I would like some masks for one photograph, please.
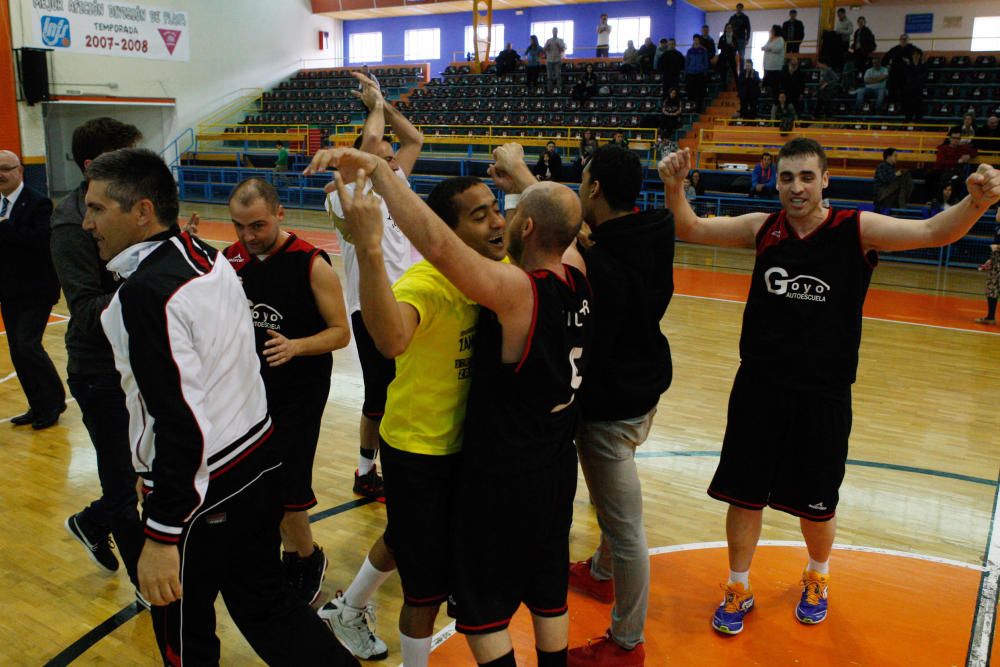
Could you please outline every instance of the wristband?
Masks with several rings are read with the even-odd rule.
[[[505,194],[504,203],[505,209],[513,209],[517,208],[519,201],[521,197],[521,194]]]

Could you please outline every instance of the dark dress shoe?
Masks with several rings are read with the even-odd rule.
[[[61,411],[54,411],[56,412],[51,412],[37,418],[31,423],[33,430],[40,430],[48,428],[58,423],[60,417]]]
[[[33,423],[35,420],[35,416],[32,410],[29,409],[28,411],[22,414],[17,416],[10,419],[10,423],[15,426],[27,425]]]

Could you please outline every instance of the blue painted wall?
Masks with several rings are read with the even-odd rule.
[[[705,13],[681,0],[677,0],[670,6],[663,0],[629,0],[622,2],[582,4],[560,6],[530,7],[519,10],[494,11],[494,23],[505,25],[505,41],[513,43],[516,50],[521,54],[529,42],[531,23],[539,21],[574,20],[574,58],[593,58],[597,27],[601,13],[608,13],[610,18],[645,16],[651,17],[651,36],[656,42],[662,37],[676,37],[679,45],[689,44],[693,33],[698,32],[705,21]],[[441,31],[440,60],[430,61],[431,76],[437,76],[454,59],[464,60],[464,45],[465,27],[471,24],[471,11],[462,13],[350,21],[344,22],[344,52],[347,63],[351,65],[349,52],[350,34],[382,31],[383,64],[403,64],[405,30],[438,27]],[[538,35],[540,42],[544,42],[550,35]]]

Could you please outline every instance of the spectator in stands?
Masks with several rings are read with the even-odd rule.
[[[787,95],[783,90],[778,95],[777,99],[772,107],[770,115],[772,121],[779,121],[779,131],[783,134],[791,132],[798,118],[795,106],[789,102]]]
[[[725,86],[730,82],[730,72],[734,83],[738,75],[739,67],[739,57],[736,46],[736,42],[734,30],[732,24],[727,24],[721,37],[718,43],[718,54],[716,62],[716,69],[719,74],[721,82]]]
[[[703,196],[705,193],[705,187],[699,170],[692,170],[689,174],[690,181],[695,191],[696,196]]]
[[[520,58],[518,53],[513,47],[512,43],[508,42],[506,48],[498,54],[495,61],[496,67],[496,73],[499,78],[509,73],[515,72],[520,63]]]
[[[691,181],[690,176],[683,179],[683,187],[686,200],[690,203],[694,201],[697,196],[696,191]]]
[[[997,224],[993,241],[990,246],[991,254],[989,260],[979,267],[979,271],[988,271],[986,286],[987,308],[987,315],[982,318],[978,318],[974,321],[981,324],[995,325],[997,304],[1000,297],[1000,224]],[[997,209],[996,222],[1000,223],[1000,207]]]
[[[709,64],[706,50],[701,42],[700,36],[695,35],[693,41],[692,47],[688,50],[685,61],[686,84],[687,94],[690,100],[694,102],[696,113],[702,113],[703,105],[706,92],[706,80]]]
[[[543,51],[539,43],[537,36],[531,34],[529,46],[525,49],[527,86],[530,89],[537,87],[538,76],[541,70],[541,58]]]
[[[611,27],[608,23],[608,18],[607,14],[601,14],[599,25],[597,27],[597,39],[596,58],[607,58],[609,54]]]
[[[717,50],[715,41],[710,34],[710,29],[708,25],[703,25],[701,31],[700,37],[710,60],[716,56]]]
[[[282,141],[277,141],[275,145],[277,149],[277,156],[275,166],[275,171],[280,173],[289,171],[289,153],[285,145]]]
[[[960,135],[960,143],[967,144],[972,143],[976,135],[975,118],[972,113],[965,113],[963,117],[961,124],[954,126],[949,130],[949,134],[957,131]]]
[[[924,86],[927,76],[926,67],[923,63],[923,52],[918,49],[910,59],[904,60],[903,65],[902,109],[905,120],[918,120],[923,116]],[[890,68],[890,83],[892,76],[892,72]]]
[[[854,32],[851,44],[851,49],[854,65],[855,72],[865,72],[868,68],[868,61],[872,53],[874,53],[877,47],[876,41],[873,32],[868,28],[864,17],[858,17],[857,22],[857,28]]]
[[[914,57],[919,53],[922,57],[923,52],[917,47],[909,43],[909,37],[905,33],[900,36],[898,44],[890,49],[883,57],[882,62],[889,66],[889,77],[887,85],[890,100],[898,104],[903,102],[903,94],[905,86],[906,67],[913,64]]]
[[[973,142],[979,153],[993,153],[1000,154],[1000,117],[996,114],[989,116],[985,124],[976,130],[976,138]],[[998,158],[995,154],[992,159],[993,164],[997,162]]]
[[[738,79],[737,89],[741,105],[739,114],[740,118],[749,119],[755,119],[757,116],[757,109],[758,103],[761,93],[761,81],[759,75],[753,67],[752,60],[748,59],[743,62],[743,69]]]
[[[598,80],[592,64],[588,63],[583,74],[573,87],[571,95],[574,100],[581,101],[586,101],[596,94]]]
[[[889,74],[888,68],[880,62],[875,62],[864,74],[864,86],[856,91],[855,104],[855,113],[860,112],[864,101],[870,97],[875,95],[876,101],[875,112],[880,112],[883,108],[887,90],[886,84]]]
[[[817,64],[820,70],[819,86],[817,92],[817,100],[816,117],[821,119],[833,116],[833,104],[836,97],[841,93],[841,79],[839,74],[827,63],[821,61]]]
[[[598,147],[598,142],[592,130],[586,128],[581,135],[578,151],[578,158],[575,165],[575,170],[577,178],[581,178],[583,170],[589,162]]]
[[[751,37],[751,26],[749,18],[743,11],[744,7],[742,3],[736,4],[736,13],[730,17],[727,23],[733,25],[737,44],[737,50],[742,60],[745,55],[745,48]]]
[[[685,58],[676,48],[676,41],[672,38],[668,40],[667,50],[660,58],[657,71],[661,74],[663,87],[661,96],[666,98],[671,88],[678,87],[680,83],[680,76],[685,67]]]
[[[932,216],[955,205],[959,200],[955,188],[951,182],[946,182],[940,191],[929,203],[929,215]]]
[[[781,27],[777,25],[772,25],[769,38],[761,49],[764,53],[763,59],[764,73],[763,86],[765,94],[771,96],[775,95],[780,79],[785,59],[784,55],[785,45],[781,32]]]
[[[797,11],[793,9],[789,11],[789,19],[782,24],[782,35],[786,44],[786,53],[798,53],[805,34],[804,25],[801,21],[797,19]]]
[[[623,51],[622,63],[620,67],[620,72],[627,75],[636,73],[639,68],[639,55],[638,51],[635,47],[633,40],[628,40],[626,49]]]
[[[541,180],[562,181],[562,170],[561,159],[554,142],[550,141],[546,145],[546,150],[539,157],[534,170],[535,175]]]
[[[622,129],[616,129],[613,133],[612,139],[610,140],[608,145],[614,145],[627,150],[629,146],[629,141]]]
[[[374,85],[377,90],[381,91],[381,87],[379,82],[376,76],[369,69],[368,65],[366,64],[361,67],[361,73],[371,81]],[[363,89],[363,84],[359,85],[359,89]]]
[[[761,160],[754,168],[751,175],[750,197],[762,197],[771,198],[777,196],[776,185],[776,169],[772,163],[772,157],[767,151],[761,154]]]
[[[647,37],[638,51],[638,60],[640,73],[644,75],[648,75],[652,73],[653,69],[653,61],[655,56],[656,48],[651,38]]]
[[[883,151],[883,162],[879,164],[875,171],[874,178],[875,195],[874,200],[876,211],[883,211],[894,208],[903,208],[907,206],[914,187],[911,173],[897,167],[898,156],[894,148],[888,148]]]
[[[961,144],[961,133],[952,128],[945,142],[938,146],[936,150],[936,159],[925,180],[925,184],[929,192],[935,192],[942,188],[944,184],[951,182],[956,185],[955,189],[962,195],[961,187],[968,172],[971,160],[976,156],[977,152],[974,144]]]
[[[841,41],[843,53],[846,53],[850,45],[854,30],[854,25],[847,16],[846,9],[840,7],[836,12],[836,19],[834,23],[834,29]]]
[[[561,90],[562,86],[562,57],[566,50],[566,45],[564,41],[558,37],[558,28],[552,28],[552,37],[545,42],[544,50],[546,61],[546,84],[547,92],[551,94],[555,90]]]
[[[671,88],[667,96],[663,101],[659,125],[661,133],[669,138],[673,138],[675,131],[680,125],[683,102],[680,96],[677,88]]]
[[[660,38],[653,60],[653,71],[659,72],[660,61],[663,54],[669,49],[669,41],[665,38]]]
[[[778,89],[785,92],[789,103],[793,105],[797,110],[802,110],[802,100],[805,90],[806,83],[805,76],[800,67],[798,58],[788,59],[786,69],[782,71]]]

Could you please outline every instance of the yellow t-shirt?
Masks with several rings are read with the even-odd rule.
[[[396,358],[396,375],[388,389],[385,413],[380,426],[380,435],[391,447],[411,453],[429,455],[449,455],[461,450],[463,425],[470,382],[474,338],[480,307],[467,298],[427,261],[423,260],[410,267],[392,287],[397,302],[409,304],[417,310],[420,320],[406,351]]]

